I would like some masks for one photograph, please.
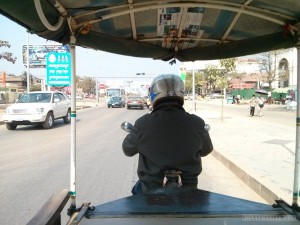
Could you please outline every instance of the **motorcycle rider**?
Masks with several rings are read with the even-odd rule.
[[[186,112],[183,107],[184,99],[184,83],[178,75],[160,75],[153,80],[150,87],[150,98],[153,109],[151,113],[143,116],[136,120],[133,131],[125,137],[122,146],[124,152],[126,156],[133,156],[139,153],[139,160],[137,172],[139,180],[132,189],[132,194],[137,194],[147,192],[157,188],[162,187],[164,176],[164,171],[169,170],[177,170],[182,172],[181,176],[182,186],[185,187],[197,188],[198,180],[198,175],[202,172],[201,158],[207,155],[214,149],[208,132],[205,128],[205,122],[200,117]]]

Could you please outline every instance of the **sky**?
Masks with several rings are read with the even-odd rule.
[[[138,81],[143,80],[143,82],[151,83],[152,78],[160,74],[180,74],[179,68],[183,65],[178,60],[176,64],[171,65],[167,62],[157,60],[124,56],[101,51],[97,51],[80,47],[76,47],[76,74],[81,77],[86,76],[97,77],[99,82],[105,82],[107,80],[119,80]],[[11,48],[0,47],[0,53],[7,51],[12,53],[17,59],[16,63],[14,64],[5,60],[0,60],[0,71],[4,71],[8,74],[12,74],[19,75],[26,71],[26,67],[23,66],[22,57],[22,45],[27,44],[31,45],[40,44],[58,44],[58,43],[46,40],[36,35],[29,34],[29,39],[26,29],[16,23],[1,15],[0,16],[0,26],[1,30],[0,35],[0,40],[7,41],[11,44]],[[46,78],[46,69],[30,68],[29,73],[39,78]],[[138,73],[145,73],[144,77],[135,75]]]

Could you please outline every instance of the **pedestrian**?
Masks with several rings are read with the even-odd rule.
[[[255,95],[252,95],[252,98],[250,100],[250,115],[251,117],[254,116],[255,110],[256,105],[257,107],[257,101]]]
[[[258,107],[259,113],[258,112],[260,118],[262,115],[262,110],[264,106],[264,101],[262,97],[260,95],[257,99],[258,106],[259,108]]]
[[[240,104],[240,98],[241,100],[240,95],[237,95],[236,99],[236,103],[239,104]]]
[[[122,146],[125,156],[133,156],[139,153],[139,160],[137,172],[139,180],[137,181],[132,190],[133,194],[144,193],[162,187],[164,178],[164,172],[167,170],[177,170],[182,172],[181,177],[182,187],[197,188],[198,180],[198,175],[202,172],[201,158],[209,154],[214,149],[208,132],[205,128],[205,124],[204,120],[197,116],[186,112],[183,107],[184,99],[184,84],[180,77],[176,75],[160,75],[152,81],[150,88],[150,100],[154,110],[149,114],[144,115],[136,120],[133,131],[125,137]]]

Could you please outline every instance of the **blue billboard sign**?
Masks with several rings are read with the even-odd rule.
[[[63,53],[51,52],[46,55],[46,60],[47,80],[47,85],[54,86],[67,86],[71,85],[71,57],[70,53]]]

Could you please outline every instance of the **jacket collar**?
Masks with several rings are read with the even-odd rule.
[[[175,102],[164,102],[162,103],[161,103],[155,106],[152,112],[151,113],[155,112],[156,111],[174,111],[181,110],[185,111],[184,109],[179,103]]]

